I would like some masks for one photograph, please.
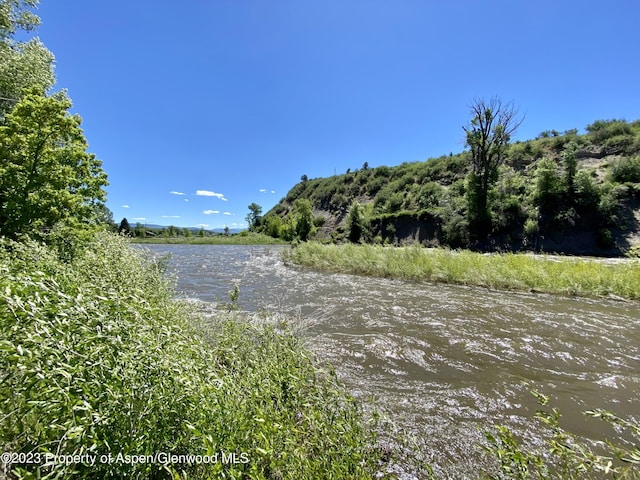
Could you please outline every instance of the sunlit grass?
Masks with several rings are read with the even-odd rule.
[[[614,296],[635,300],[640,299],[640,261],[631,261],[609,264],[598,260],[551,256],[536,256],[524,254],[483,254],[475,252],[440,249],[425,249],[418,246],[395,248],[372,245],[325,245],[309,242],[298,245],[287,254],[289,259],[298,264],[330,271],[382,277],[399,278],[420,281],[482,286],[496,289],[534,291],[566,295],[587,296]]]

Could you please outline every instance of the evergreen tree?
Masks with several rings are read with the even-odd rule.
[[[127,219],[123,218],[120,223],[119,227],[118,228],[118,233],[123,235],[130,236],[131,234],[131,228],[129,223]]]

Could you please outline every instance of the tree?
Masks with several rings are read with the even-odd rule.
[[[34,8],[38,5],[39,0],[0,0],[0,40],[4,41],[14,35],[18,29],[27,31],[31,31],[40,24],[40,18],[29,9]]]
[[[349,229],[349,240],[354,243],[358,243],[361,239],[367,228],[367,222],[364,210],[360,204],[356,201],[354,201],[351,206],[347,220],[347,224]]]
[[[570,142],[564,149],[562,153],[562,158],[565,168],[565,179],[567,190],[571,201],[574,201],[573,196],[575,192],[575,187],[574,182],[577,170],[577,157],[576,152],[578,148],[576,142]]]
[[[139,222],[137,222],[134,231],[135,236],[141,238],[142,238],[146,237],[146,231],[144,225]]]
[[[475,100],[471,106],[471,122],[463,128],[466,134],[466,144],[471,148],[471,171],[468,178],[467,202],[470,227],[475,234],[481,236],[489,232],[491,223],[487,200],[490,186],[497,180],[498,168],[504,161],[506,150],[512,135],[522,123],[523,118],[519,118],[517,109],[510,103],[503,104],[499,98],[494,97],[488,103],[481,99]]]
[[[25,234],[42,237],[59,223],[85,228],[96,225],[98,208],[107,198],[103,187],[109,183],[98,159],[86,151],[87,143],[80,125],[80,116],[68,114],[72,103],[61,93],[48,98],[38,92],[32,91],[23,98],[6,118],[5,124],[0,127],[0,234],[12,238]]]
[[[13,38],[18,30],[31,31],[39,24],[39,18],[29,10],[37,5],[38,0],[0,0],[0,122],[13,108],[23,95],[23,91],[36,87],[41,91],[45,91],[52,87],[54,80],[53,66],[54,56],[37,38],[26,41],[17,41]]]
[[[294,203],[294,210],[296,218],[295,227],[296,234],[302,241],[306,241],[312,232],[313,226],[313,220],[312,207],[310,201],[307,199],[297,199]]]
[[[12,43],[0,42],[0,122],[13,108],[22,96],[24,91],[35,87],[40,91],[45,91],[52,87],[55,79],[53,71],[54,55],[37,39],[33,39],[25,43]]]
[[[278,214],[272,214],[265,217],[265,227],[264,232],[272,237],[277,238],[280,236],[282,225],[283,224],[282,219]]]
[[[250,211],[248,215],[244,218],[247,222],[249,230],[252,230],[259,226],[260,221],[262,212],[262,207],[254,202],[247,207]]]
[[[126,217],[122,219],[118,228],[118,233],[122,235],[130,236],[131,234],[131,228],[129,223]]]
[[[562,180],[558,172],[558,168],[556,162],[549,158],[543,158],[538,164],[535,173],[535,190],[533,196],[533,203],[546,213],[555,209],[559,203],[562,191]]]

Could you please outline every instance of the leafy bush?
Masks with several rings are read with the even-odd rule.
[[[549,408],[549,397],[534,389],[532,393],[542,407],[534,416],[549,432],[543,446],[539,447],[531,447],[517,440],[508,427],[498,426],[494,432],[484,432],[488,443],[485,448],[499,463],[499,474],[488,476],[492,479],[523,479],[532,478],[545,479],[560,478],[564,479],[637,478],[640,461],[640,449],[608,443],[601,445],[607,448],[604,455],[599,455],[593,452],[590,446],[581,441],[577,437],[560,426],[561,412],[556,408]],[[640,425],[635,424],[604,410],[593,410],[585,412],[587,416],[600,419],[612,425],[620,431],[625,431],[637,440],[640,435]]]
[[[632,135],[625,134],[621,135],[616,135],[608,138],[602,143],[608,153],[610,154],[627,152],[634,144],[634,138]]]
[[[555,207],[562,192],[562,182],[558,171],[558,167],[555,161],[545,158],[538,163],[535,174],[535,189],[533,198],[534,204],[540,207],[544,210],[550,210]]]
[[[459,248],[469,246],[469,223],[466,216],[455,214],[455,215],[447,217],[442,224],[442,237],[444,244],[445,244],[453,248]]]
[[[0,439],[5,451],[44,457],[48,455],[134,456],[148,460],[140,463],[121,461],[65,464],[61,462],[13,463],[9,475],[31,478],[253,478],[372,478],[377,468],[373,434],[362,422],[357,404],[338,387],[334,375],[317,369],[294,335],[278,331],[275,324],[253,324],[227,313],[206,324],[199,324],[190,306],[172,299],[172,285],[162,276],[162,264],[144,258],[121,238],[103,234],[70,263],[62,263],[52,250],[35,243],[4,243],[0,251]],[[238,462],[170,463],[148,462],[161,452],[178,455],[234,455]]]
[[[537,219],[529,218],[525,221],[524,228],[524,232],[527,237],[532,237],[538,233],[539,227]]]
[[[618,136],[633,135],[633,130],[630,124],[624,120],[616,119],[611,120],[598,120],[587,126],[586,129],[589,133],[594,143],[601,143],[608,139]]]
[[[601,219],[601,224],[607,226],[615,226],[618,222],[619,218],[618,214],[619,208],[619,200],[617,196],[617,190],[613,189],[608,189],[602,194],[597,208],[598,213]]]
[[[576,204],[584,210],[588,210],[592,209],[598,205],[600,198],[600,190],[590,175],[586,171],[582,170],[576,174],[574,182],[575,200]]]
[[[627,182],[640,183],[640,156],[634,157],[626,157],[622,158],[611,165],[610,175],[612,180],[618,182],[623,183]]]

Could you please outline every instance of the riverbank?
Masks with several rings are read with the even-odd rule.
[[[250,232],[240,232],[242,233],[229,235],[218,234],[210,236],[195,236],[187,237],[183,236],[173,237],[165,237],[161,236],[149,237],[132,237],[130,242],[138,244],[186,244],[201,245],[205,244],[210,245],[285,245],[289,243],[283,240],[274,238],[267,235]]]
[[[385,466],[376,443],[375,422],[369,423],[356,403],[329,370],[318,367],[298,338],[273,321],[254,322],[233,311],[215,312],[204,321],[193,304],[175,300],[175,292],[159,264],[129,246],[125,238],[103,234],[69,261],[60,261],[54,250],[34,242],[0,244],[0,261],[0,429],[3,451],[15,455],[10,463],[3,458],[2,471],[13,477],[100,478],[310,478],[374,478]]]
[[[293,263],[332,272],[405,279],[410,280],[479,286],[496,289],[541,292],[573,296],[600,297],[611,297],[632,300],[640,300],[640,262],[633,260],[612,264],[581,258],[519,254],[498,254],[488,255],[474,252],[439,249],[425,249],[418,246],[393,248],[373,245],[356,245],[352,244],[330,245],[308,242],[299,245],[286,254],[286,258]]]

